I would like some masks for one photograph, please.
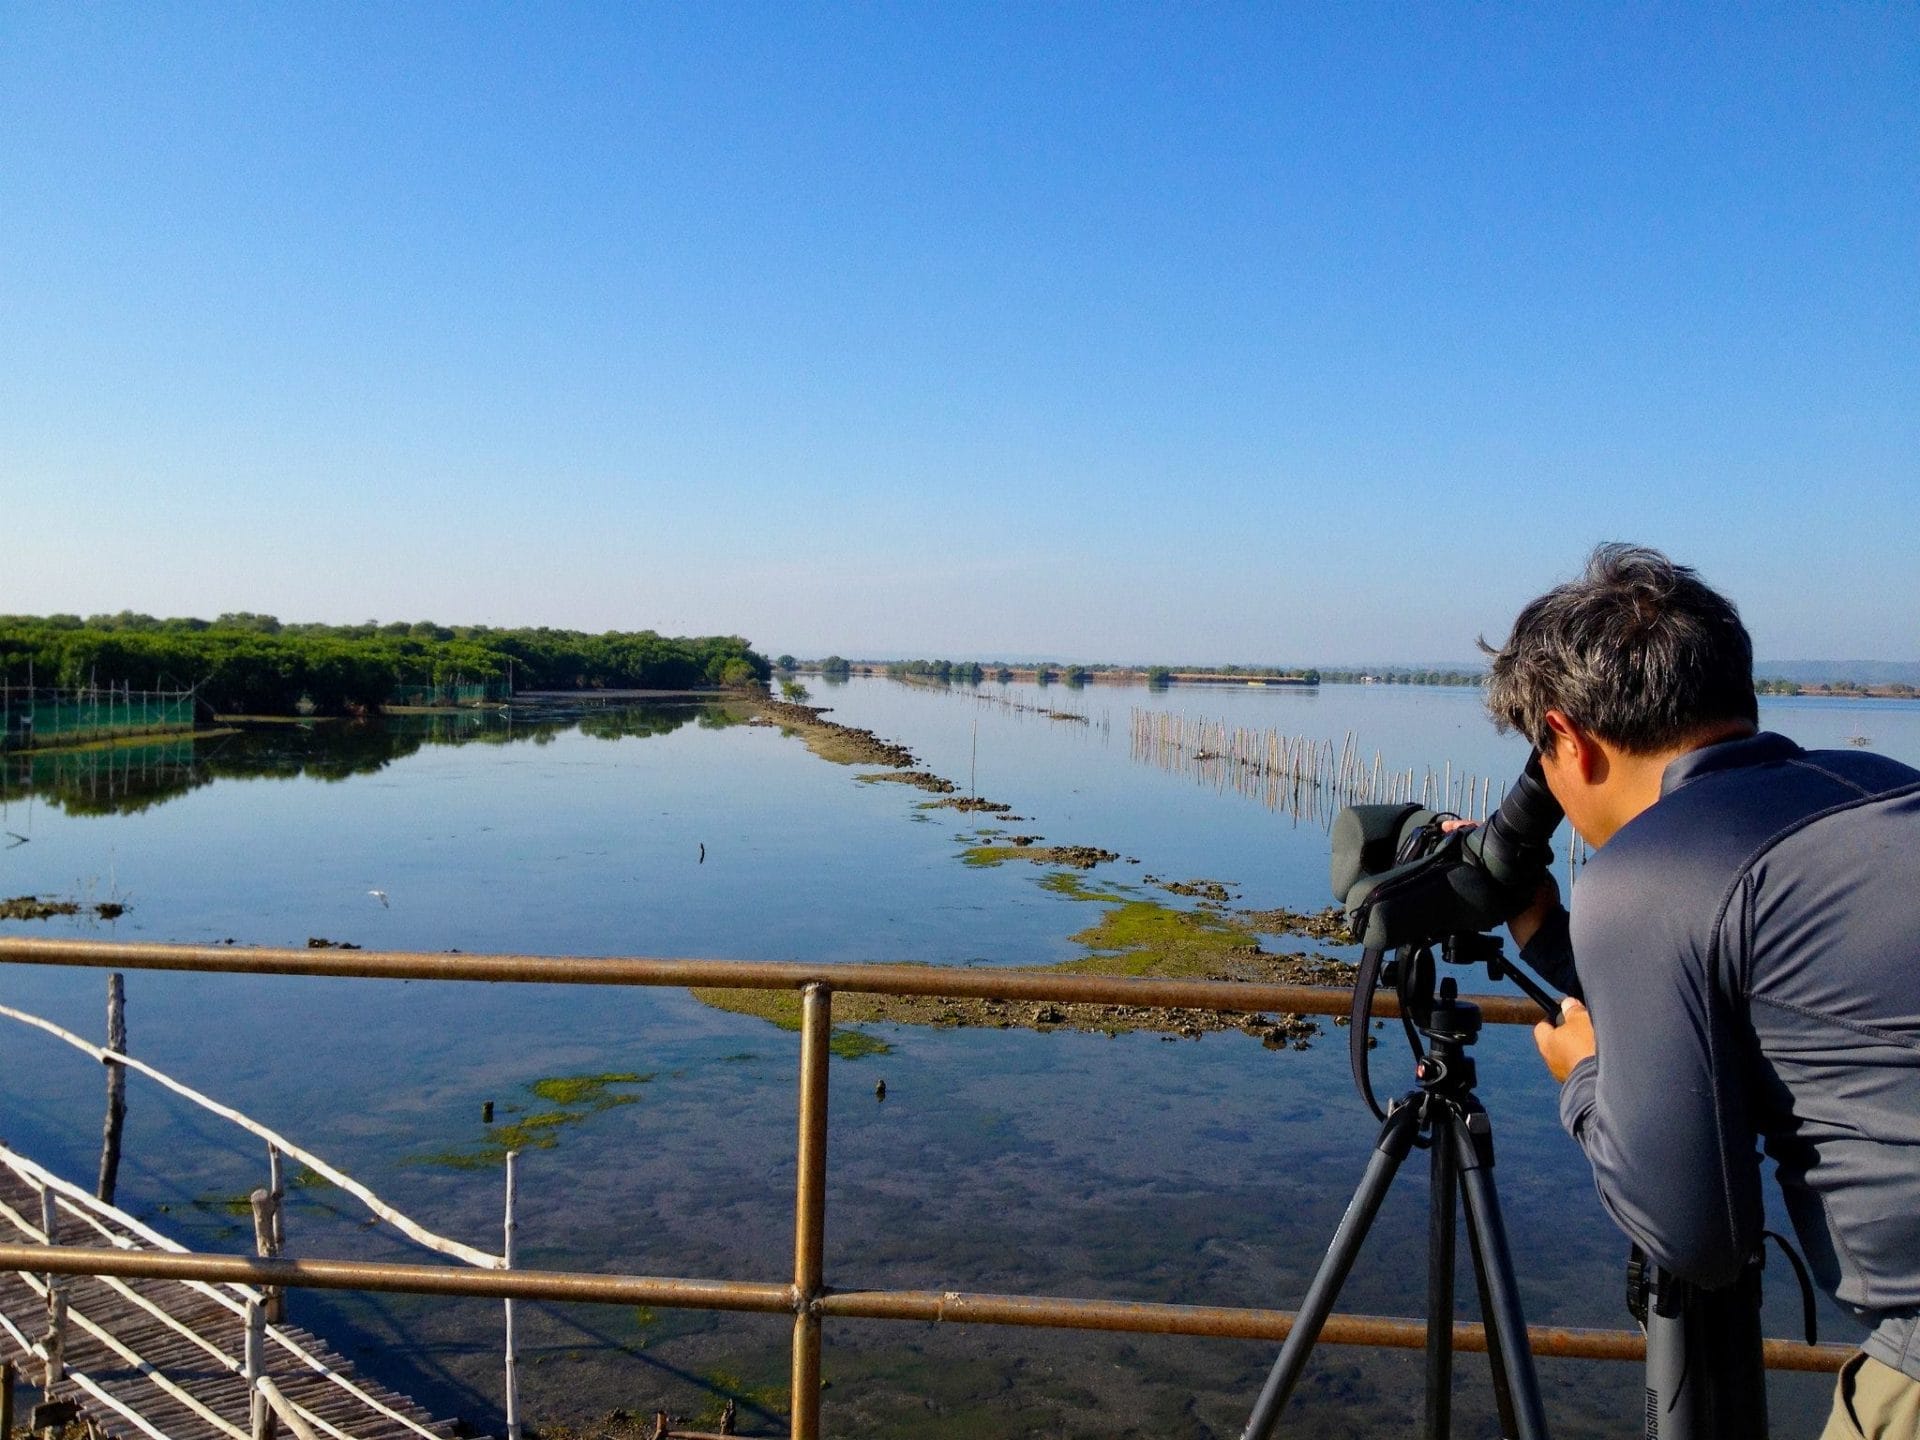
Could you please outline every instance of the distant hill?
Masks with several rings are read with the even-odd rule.
[[[1756,661],[1755,678],[1788,680],[1806,684],[1831,684],[1844,681],[1855,681],[1870,685],[1885,685],[1897,683],[1920,684],[1920,661],[1828,660],[1781,660],[1777,661]]]

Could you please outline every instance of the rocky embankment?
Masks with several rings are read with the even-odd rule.
[[[1085,954],[1051,966],[1009,969],[1010,975],[1081,974],[1336,987],[1352,985],[1356,967],[1329,956],[1299,952],[1276,954],[1265,950],[1261,937],[1294,936],[1348,944],[1344,915],[1340,911],[1232,910],[1229,884],[1212,879],[1168,880],[1145,875],[1145,885],[1201,903],[1185,909],[1148,896],[1140,885],[1082,879],[1086,873],[1120,859],[1118,852],[1089,844],[1046,844],[1044,836],[986,829],[959,853],[965,864],[983,868],[1018,860],[1049,868],[1040,885],[1065,898],[1101,906],[1101,918],[1070,938]],[[1323,1020],[1298,1014],[1230,1014],[1156,1006],[842,994],[835,996],[834,1017],[837,1024],[889,1023],[931,1026],[1060,1029],[1116,1034],[1151,1030],[1170,1040],[1238,1029],[1271,1048],[1303,1048],[1322,1030]],[[942,809],[998,819],[1014,819],[1009,804],[958,792],[955,783],[916,765],[910,750],[865,730],[825,719],[822,708],[766,699],[754,702],[756,723],[777,724],[829,761],[885,767],[861,780],[905,784],[939,797],[919,803],[922,810]],[[785,992],[698,988],[693,993],[705,1003],[797,1030],[800,1018],[799,996]],[[852,1032],[835,1032],[849,1042],[866,1038]],[[885,1049],[875,1042],[860,1054]]]
[[[915,758],[906,747],[884,739],[865,729],[843,725],[823,718],[831,707],[813,707],[769,698],[751,701],[756,714],[750,723],[774,724],[798,734],[813,752],[823,758],[840,764],[869,764],[904,770],[914,767]]]

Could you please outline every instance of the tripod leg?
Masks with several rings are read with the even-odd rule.
[[[1296,1387],[1312,1349],[1394,1177],[1420,1129],[1421,1099],[1415,1094],[1390,1111],[1366,1169],[1304,1299],[1242,1434],[1242,1440],[1268,1440],[1288,1398]]]
[[[1492,1346],[1497,1346],[1511,1388],[1518,1440],[1546,1440],[1548,1431],[1492,1173],[1491,1133],[1485,1110],[1476,1109],[1450,1118],[1457,1140],[1468,1223],[1474,1229],[1482,1265],[1479,1271],[1491,1305],[1485,1315]]]
[[[1452,1383],[1452,1324],[1454,1317],[1454,1277],[1456,1258],[1456,1207],[1457,1165],[1451,1128],[1443,1125],[1435,1127],[1430,1154],[1429,1257],[1428,1321],[1426,1355],[1426,1440],[1447,1440],[1450,1434]]]
[[[1490,1343],[1487,1351],[1501,1436],[1513,1436],[1518,1432],[1510,1387],[1499,1344]],[[1478,1295],[1479,1311],[1484,1323],[1491,1324],[1490,1318],[1493,1309],[1486,1280],[1486,1264],[1480,1248],[1478,1231],[1470,1225],[1467,1230],[1474,1276]]]

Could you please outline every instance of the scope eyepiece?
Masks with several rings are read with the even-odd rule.
[[[1548,789],[1536,750],[1487,823],[1469,834],[1464,848],[1501,885],[1536,884],[1552,862],[1550,839],[1564,817],[1561,806]]]

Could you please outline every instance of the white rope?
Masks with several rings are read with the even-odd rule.
[[[90,1212],[97,1209],[169,1253],[189,1253],[186,1247],[137,1221],[132,1216],[57,1177],[0,1142],[0,1161],[33,1183],[46,1185],[77,1204],[64,1207],[91,1225],[120,1249],[136,1248],[123,1237],[115,1235]],[[437,1433],[383,1402],[315,1356],[277,1327],[267,1326],[267,1336],[298,1361],[370,1409],[428,1440],[442,1440]],[[207,1296],[231,1312],[244,1318],[246,1302],[205,1281],[183,1280],[175,1282]],[[260,1290],[234,1283],[225,1287],[254,1302],[263,1299]],[[310,1418],[341,1440],[353,1440],[314,1414]],[[27,1233],[45,1242],[44,1232],[15,1218]]]
[[[120,1052],[99,1047],[49,1021],[2,1004],[0,1014],[53,1036],[104,1063],[118,1063],[145,1075],[171,1091],[267,1141],[340,1188],[362,1201],[372,1212],[423,1247],[483,1269],[505,1269],[505,1258],[432,1232],[384,1202],[364,1185],[267,1127],[240,1112],[218,1102],[137,1059]]]
[[[189,1253],[187,1247],[144,1224],[118,1208],[99,1200],[90,1193],[56,1175],[0,1143],[0,1160],[33,1184],[51,1189],[76,1204],[68,1206],[71,1213],[101,1212],[156,1248],[175,1254]],[[235,1283],[229,1287],[249,1299],[262,1299],[260,1291]],[[243,1312],[243,1306],[222,1296],[222,1301],[239,1313]],[[104,1234],[111,1234],[88,1214],[82,1215]],[[181,1282],[198,1285],[204,1282]]]

